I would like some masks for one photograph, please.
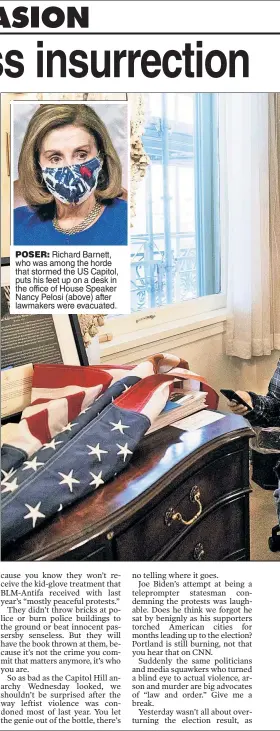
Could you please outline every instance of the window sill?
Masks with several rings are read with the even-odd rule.
[[[126,364],[138,362],[140,358],[144,358],[156,352],[160,352],[163,350],[167,352],[175,348],[224,332],[227,313],[226,307],[221,309],[171,322],[144,329],[138,331],[116,336],[113,340],[101,345],[101,363],[112,362]]]

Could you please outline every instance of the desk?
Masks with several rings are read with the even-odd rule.
[[[168,427],[143,439],[127,469],[103,488],[58,514],[23,540],[10,545],[3,553],[2,560],[124,561],[240,560],[249,560],[249,438],[254,434],[247,421],[237,415],[227,415],[218,421],[193,432],[184,432],[173,427]],[[173,518],[178,512],[189,525],[185,525],[178,516]]]

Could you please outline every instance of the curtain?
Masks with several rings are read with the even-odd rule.
[[[280,347],[279,308],[279,267],[278,272],[278,285],[275,271],[276,253],[279,249],[279,209],[276,104],[267,93],[220,94],[219,100],[221,242],[227,252],[227,275],[228,315],[226,341],[226,354],[248,359],[254,356],[269,355],[273,349]]]
[[[280,351],[280,186],[280,93],[269,94],[269,127],[270,171],[270,252],[271,274],[271,319],[273,330],[274,348]]]

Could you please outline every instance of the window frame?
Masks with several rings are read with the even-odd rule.
[[[197,317],[201,320],[201,315],[216,311],[226,309],[226,286],[225,267],[226,255],[224,243],[224,237],[220,237],[219,222],[219,156],[218,133],[218,93],[195,93],[194,167],[195,187],[200,189],[200,195],[195,195],[195,214],[197,265],[198,296],[184,301],[159,307],[149,308],[133,312],[129,315],[106,319],[106,330],[110,331],[114,339],[127,334],[131,338],[134,332],[136,339],[138,333],[154,328],[169,325],[171,329],[173,323]],[[220,291],[216,294],[210,293],[220,286]]]

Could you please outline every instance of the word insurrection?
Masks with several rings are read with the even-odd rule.
[[[182,50],[170,49],[161,54],[156,49],[140,50],[108,50],[93,50],[75,49],[68,54],[62,49],[53,50],[44,48],[44,42],[38,39],[36,53],[36,69],[38,78],[65,78],[69,76],[80,79],[90,75],[95,78],[136,78],[140,73],[149,79],[153,79],[161,75],[173,79],[181,75],[190,78],[201,78],[205,75],[217,79],[226,75],[230,78],[242,77],[249,78],[249,54],[244,50],[223,50],[215,49],[205,52],[203,48],[203,42],[199,40],[194,44],[186,42]],[[0,76],[4,74],[11,78],[20,78],[24,73],[24,57],[21,51],[13,49],[7,52],[5,58],[0,52]]]

